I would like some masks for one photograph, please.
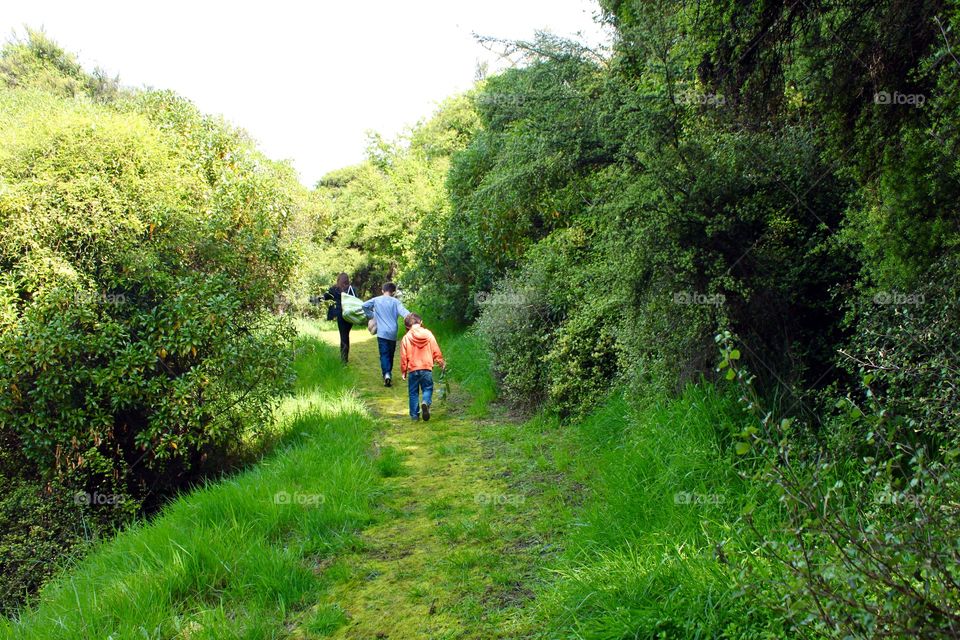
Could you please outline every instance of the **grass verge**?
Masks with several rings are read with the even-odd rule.
[[[784,638],[792,633],[766,608],[753,602],[740,584],[741,571],[755,561],[758,542],[743,531],[743,513],[749,505],[759,530],[775,530],[779,521],[775,498],[765,489],[742,479],[727,448],[731,434],[741,430],[747,421],[734,398],[705,383],[691,386],[678,397],[648,398],[642,403],[615,392],[583,420],[566,426],[543,414],[523,424],[491,425],[485,429],[485,441],[496,457],[507,464],[513,492],[535,496],[539,512],[531,528],[531,538],[540,542],[549,577],[538,581],[528,607],[530,637],[593,639],[648,638]]]
[[[273,638],[283,635],[292,618],[316,600],[325,587],[317,569],[339,551],[354,544],[355,532],[371,521],[380,481],[369,444],[377,426],[358,398],[334,348],[323,344],[307,324],[303,329],[297,360],[298,384],[296,393],[283,401],[277,412],[278,448],[254,468],[221,481],[211,483],[172,502],[151,522],[136,524],[98,548],[46,586],[18,618],[0,620],[0,637],[21,639],[152,638]],[[324,629],[336,622],[335,611],[323,611],[305,624]]]

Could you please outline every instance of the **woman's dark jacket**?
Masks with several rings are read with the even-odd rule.
[[[336,285],[333,285],[324,295],[324,300],[333,300],[334,304],[328,309],[327,316],[327,320],[342,319],[342,301],[340,288]],[[355,295],[353,288],[351,284],[346,292],[351,295]]]

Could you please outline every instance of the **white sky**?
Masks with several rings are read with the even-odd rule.
[[[470,33],[516,39],[530,39],[537,29],[568,36],[581,31],[587,43],[600,43],[604,37],[592,17],[598,11],[596,0],[411,0],[404,2],[384,0],[330,1],[278,0],[256,3],[242,1],[172,0],[163,3],[132,0],[3,0],[0,4],[0,29],[4,34],[23,33],[22,26],[41,27],[64,48],[78,55],[85,68],[103,67],[125,85],[171,89],[195,102],[204,112],[220,114],[248,131],[271,158],[292,160],[304,183],[312,186],[325,172],[362,160],[366,143],[365,130],[375,130],[389,137],[430,114],[441,99],[472,86],[478,62],[496,58],[476,42]]]

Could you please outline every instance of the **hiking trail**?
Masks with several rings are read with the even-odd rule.
[[[478,420],[466,415],[467,395],[453,383],[450,398],[442,402],[435,398],[430,422],[412,421],[408,415],[407,383],[400,379],[398,352],[392,388],[384,388],[380,373],[376,339],[365,331],[353,330],[350,367],[359,373],[358,392],[373,415],[384,424],[373,445],[380,458],[400,462],[381,467],[385,489],[377,521],[360,533],[360,543],[317,568],[334,583],[314,609],[325,607],[342,615],[340,624],[328,637],[366,639],[518,637],[529,634],[527,608],[532,595],[531,587],[542,569],[543,539],[530,529],[537,505],[536,498],[510,484],[514,474],[481,435],[481,430],[493,426],[497,418]],[[290,633],[293,638],[325,637],[297,627]],[[337,331],[323,331],[322,339],[337,346]]]

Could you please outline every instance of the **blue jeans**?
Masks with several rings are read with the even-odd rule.
[[[409,400],[410,414],[411,418],[419,418],[420,411],[419,393],[422,389],[423,403],[430,405],[432,399],[433,383],[432,370],[418,370],[407,373],[408,380]]]
[[[378,343],[381,369],[383,377],[390,373],[392,376],[392,371],[397,341],[395,340],[390,340],[378,337]]]

